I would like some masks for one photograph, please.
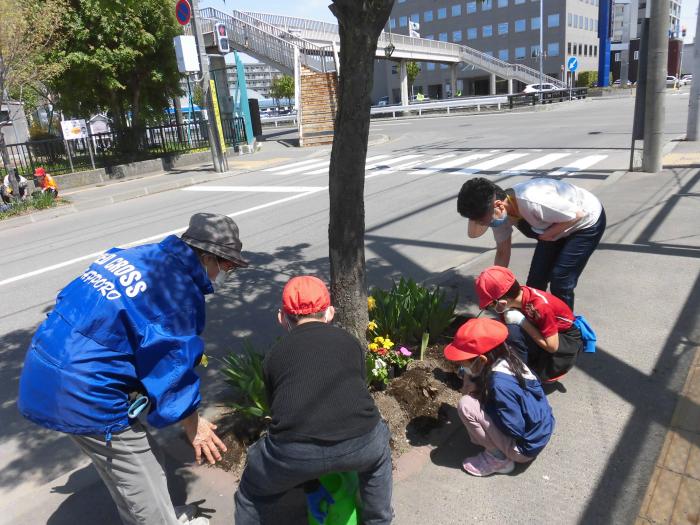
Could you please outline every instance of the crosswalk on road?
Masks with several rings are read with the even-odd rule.
[[[368,177],[399,172],[421,175],[472,175],[485,172],[491,172],[498,167],[498,175],[538,174],[554,177],[567,176],[594,167],[607,159],[610,155],[601,153],[592,154],[563,151],[543,154],[540,150],[520,151],[486,150],[475,150],[437,155],[417,153],[394,156],[387,154],[371,156],[366,159],[365,171]],[[328,173],[330,158],[317,158],[298,162],[289,163],[265,169],[265,172],[281,176],[292,175],[322,175]]]

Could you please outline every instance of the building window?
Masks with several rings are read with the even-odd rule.
[[[434,35],[430,34],[428,35],[424,35],[426,36],[422,37],[428,40],[434,40]]]
[[[509,26],[508,22],[498,23],[498,34],[500,35],[507,34],[509,30]]]
[[[431,62],[428,62],[427,65],[427,70],[430,71],[434,71],[435,69],[435,63]]]
[[[418,12],[410,15],[410,20],[415,23],[419,23],[420,19]]]
[[[508,49],[500,49],[498,53],[498,57],[500,60],[507,61],[509,60],[509,53]]]
[[[389,22],[389,25],[390,29],[395,29],[396,27],[396,20],[395,18],[391,18]]]
[[[446,42],[448,40],[448,36],[446,32],[441,32],[443,33],[439,33],[438,38],[439,42],[440,41]]]
[[[493,1],[491,0],[483,0],[482,5],[482,11],[484,11],[491,10],[493,6]]]
[[[639,60],[639,52],[637,49],[633,54],[633,60]]]
[[[493,25],[486,25],[482,27],[482,37],[491,37],[493,33],[492,26]]]
[[[572,13],[568,13],[567,18],[568,27],[572,27],[573,25],[573,17]]]
[[[433,21],[433,11],[431,10],[424,12],[424,22],[429,22]]]
[[[406,27],[407,25],[408,20],[406,16],[401,16],[399,19],[399,26],[402,27]]]
[[[478,38],[478,32],[477,28],[468,28],[467,31],[467,39],[469,40],[473,40]]]
[[[589,46],[585,44],[584,45],[584,56],[588,56],[588,48]]]
[[[525,59],[526,57],[526,48],[524,47],[516,47],[514,51],[515,51],[514,56],[516,60],[521,59]]]
[[[559,27],[560,22],[559,13],[554,13],[556,14],[552,14],[548,15],[547,22],[549,28]]]
[[[570,42],[568,42],[567,47],[567,54],[570,55],[572,54],[572,43]]]
[[[582,49],[582,44],[578,44],[578,54],[581,55],[582,55],[583,47]]]
[[[517,32],[522,32],[526,30],[526,20],[524,19],[519,19],[514,22],[514,31]]]
[[[493,51],[484,51],[484,55],[485,54],[489,56],[493,57],[494,55]]]
[[[447,9],[445,8],[439,8],[438,10],[438,14],[437,18],[440,19],[445,19],[447,16]]]
[[[475,1],[471,1],[466,3],[466,10],[467,14],[475,13],[477,10],[477,5]]]
[[[452,6],[451,7],[451,16],[461,16],[461,4],[456,4]]]
[[[456,30],[458,31],[453,31],[452,36],[452,41],[455,42],[461,42],[462,40],[462,31],[460,30]]]
[[[538,30],[540,27],[540,18],[538,17],[534,17],[532,18],[531,19],[531,30]]]
[[[621,60],[621,53],[617,52],[616,54],[615,52],[614,58],[615,62],[620,62]]]
[[[514,4],[517,5],[524,4],[525,2],[525,0],[514,0]]]
[[[559,56],[559,45],[558,41],[553,43],[549,43],[547,46],[547,53],[549,57]]]
[[[539,45],[532,45],[530,49],[530,54],[531,58],[537,58],[539,55]]]
[[[443,70],[448,69],[448,65],[443,63],[440,64],[440,69]]]
[[[508,7],[508,0],[498,0],[497,4],[498,8],[504,8]]]

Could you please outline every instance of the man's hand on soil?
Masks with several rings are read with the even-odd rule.
[[[185,432],[195,451],[195,459],[198,465],[202,463],[202,454],[211,465],[221,459],[221,452],[226,452],[227,448],[217,435],[213,432],[217,427],[204,418],[199,416],[197,412],[194,413],[182,421]]]

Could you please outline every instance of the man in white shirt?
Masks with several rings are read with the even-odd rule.
[[[517,184],[505,190],[485,178],[475,178],[465,182],[460,191],[457,205],[459,214],[469,219],[468,234],[470,238],[477,238],[491,227],[496,241],[496,252],[494,265],[508,267],[511,253],[511,239],[514,226],[528,237],[537,239],[537,245],[533,256],[527,281],[527,286],[546,291],[549,284],[551,293],[564,301],[573,311],[574,301],[574,291],[579,277],[605,231],[606,221],[605,213],[601,203],[592,193],[564,181],[545,178],[538,178]]]

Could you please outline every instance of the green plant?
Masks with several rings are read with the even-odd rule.
[[[270,416],[270,411],[267,397],[267,393],[263,377],[263,355],[257,353],[248,339],[243,342],[243,354],[231,353],[223,358],[224,366],[221,371],[226,378],[226,383],[232,387],[239,401],[230,404],[240,414],[253,418],[266,418]]]
[[[368,385],[375,384],[387,384],[389,380],[389,371],[387,362],[376,353],[369,350],[366,354],[366,360],[367,382]]]
[[[57,205],[56,199],[49,194],[38,194],[26,200],[12,202],[5,211],[0,212],[0,220],[23,214],[32,210],[40,210],[50,208]]]
[[[389,339],[405,344],[420,344],[424,346],[436,340],[454,320],[454,312],[457,302],[457,295],[452,301],[448,300],[446,292],[437,287],[432,290],[419,285],[411,279],[401,278],[399,282],[394,284],[391,289],[387,291],[376,288],[372,290],[371,296],[373,300],[369,303],[372,307],[369,314],[377,333],[388,334]]]

